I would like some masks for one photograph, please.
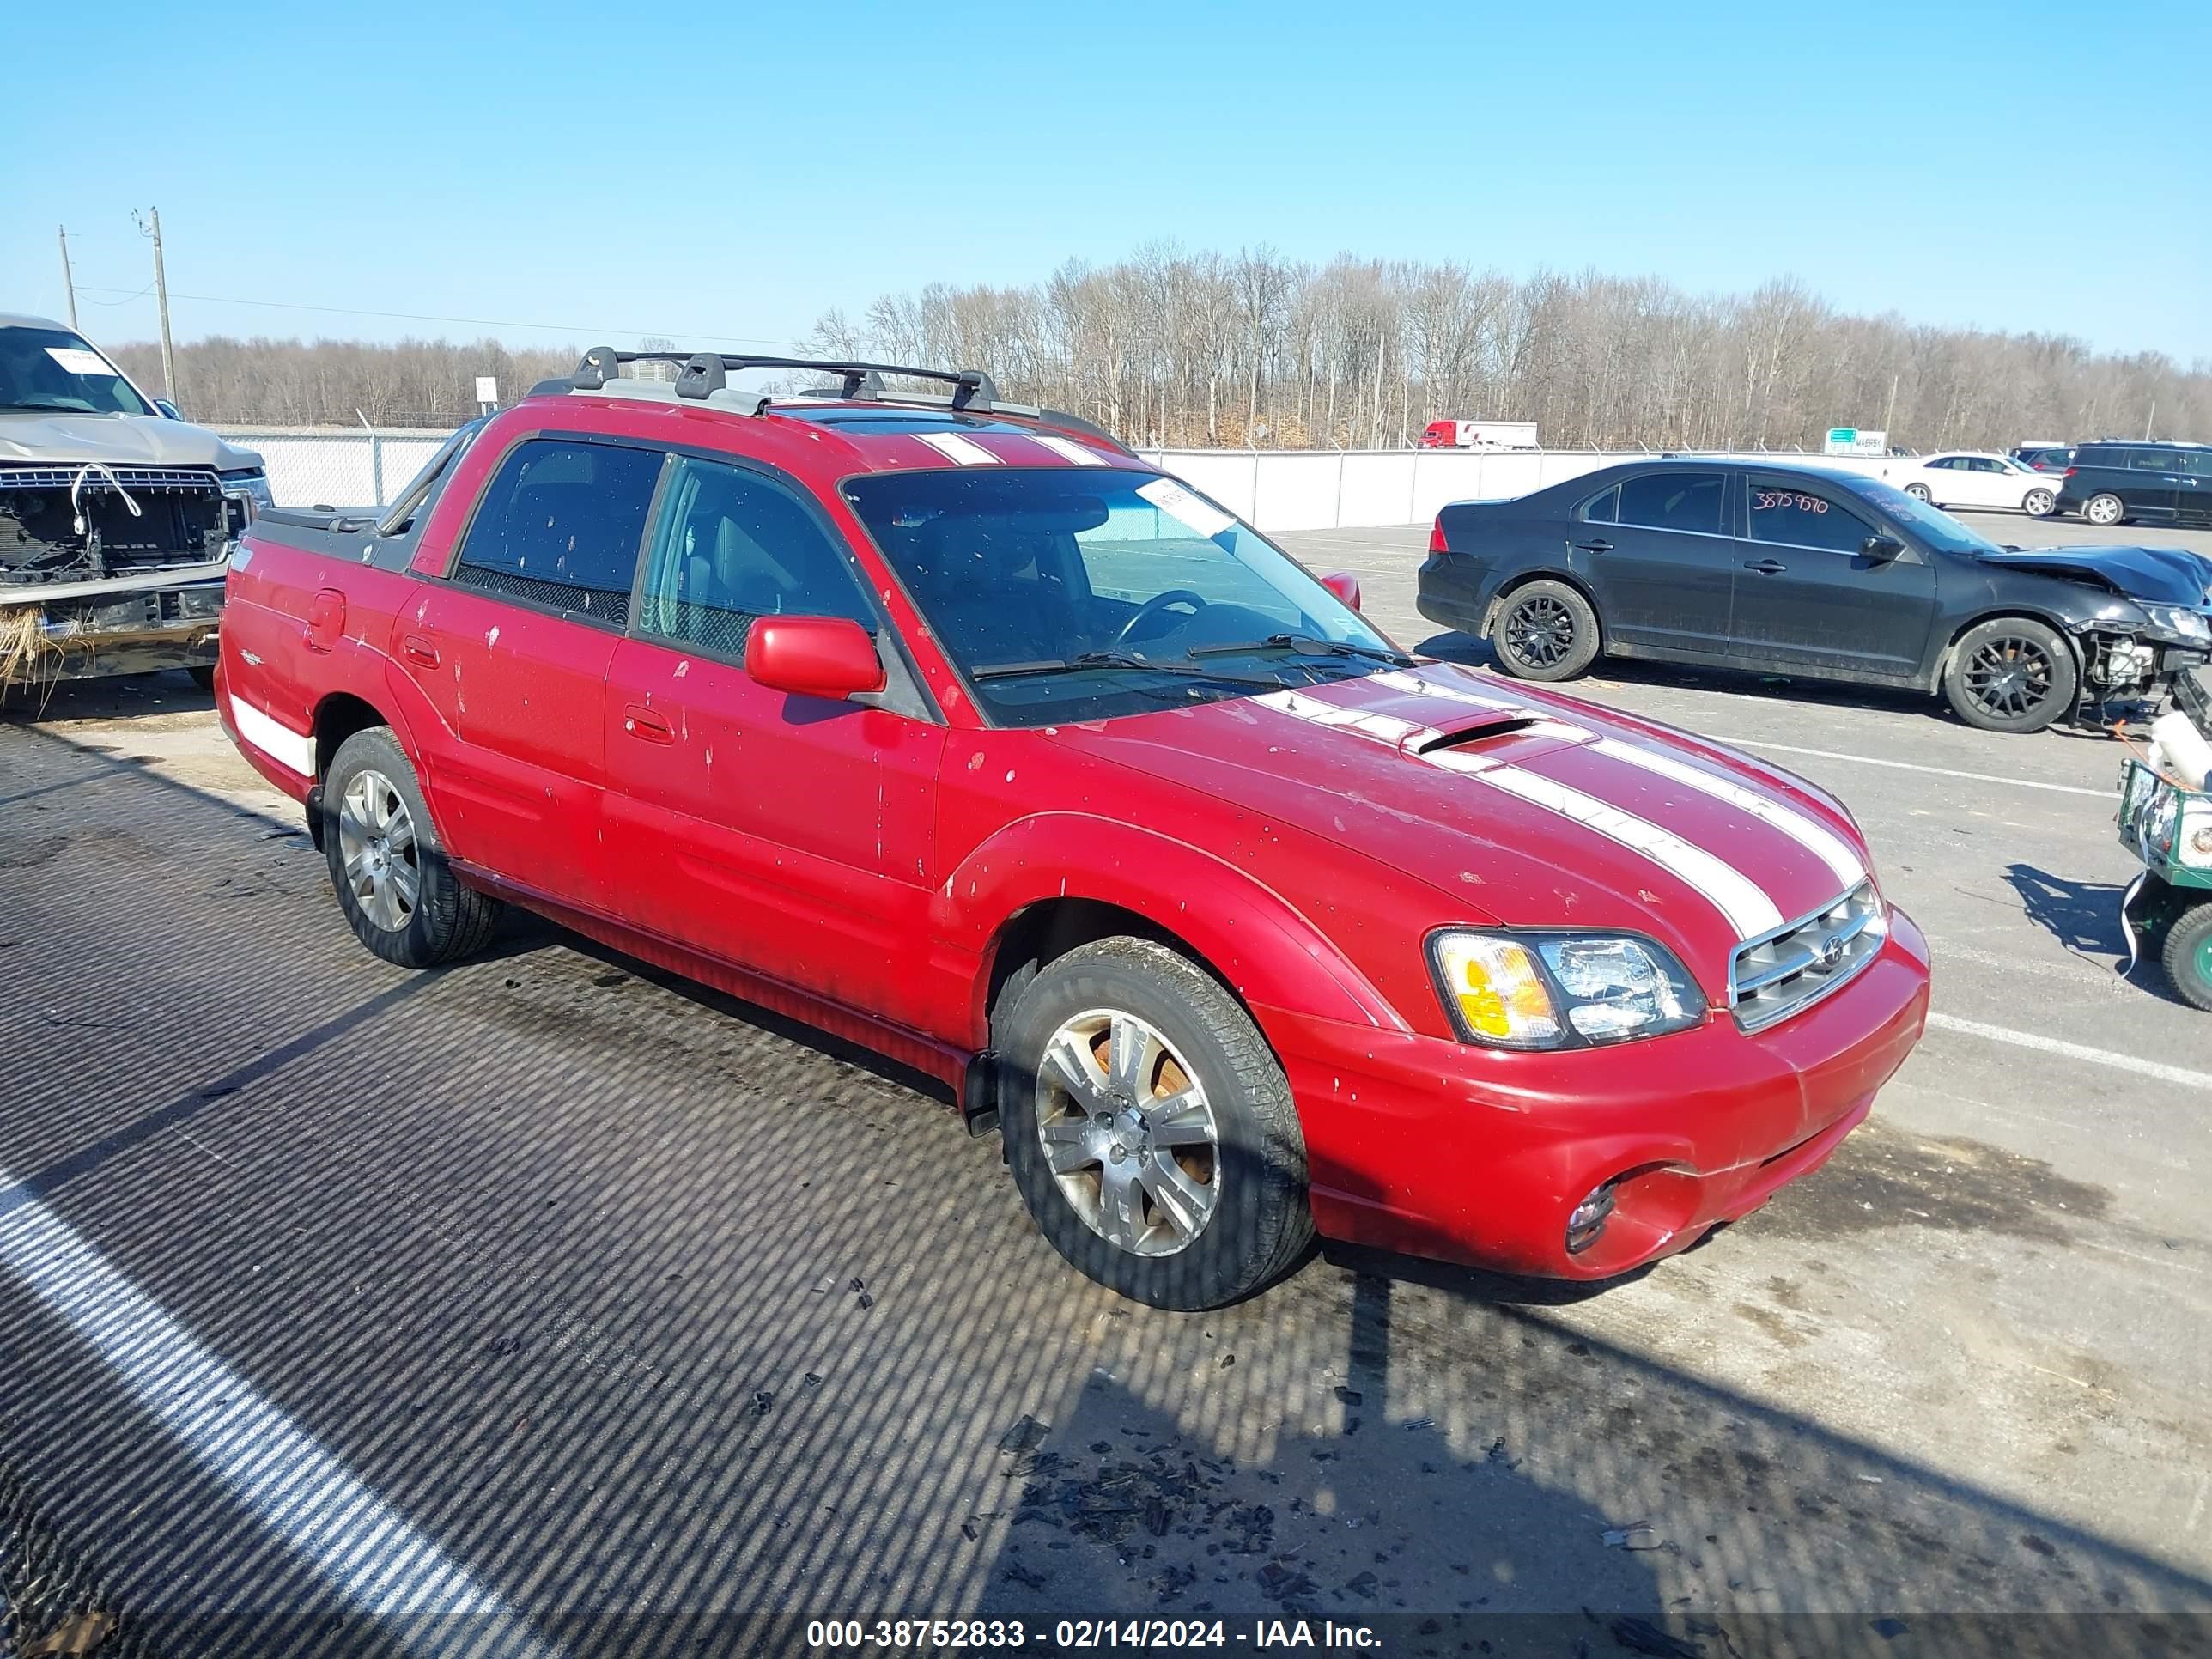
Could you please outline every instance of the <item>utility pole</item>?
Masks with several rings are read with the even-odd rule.
[[[1884,422],[1885,444],[1889,441],[1887,435],[1893,428],[1895,403],[1900,376],[1893,374]]]
[[[2152,441],[2153,437],[2156,403],[2154,398],[2151,401],[2146,420],[2145,441]]]
[[[67,245],[67,235],[65,226],[58,226],[58,234],[70,327],[75,331],[78,326],[77,315],[70,262]]]
[[[150,226],[139,221],[134,210],[133,217],[142,234],[150,236],[153,244],[155,283],[160,319],[164,398],[173,404],[178,399],[173,366],[173,356],[163,255],[163,246],[158,207],[149,209]]]

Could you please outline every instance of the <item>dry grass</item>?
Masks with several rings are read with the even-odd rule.
[[[37,605],[0,608],[0,692],[18,684],[27,684],[58,678],[73,646],[89,655],[89,646],[79,641],[51,638],[43,629],[43,608]]]

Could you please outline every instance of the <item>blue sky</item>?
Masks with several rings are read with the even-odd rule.
[[[105,3],[28,8],[9,23],[9,81],[21,95],[46,64],[48,94],[14,106],[9,161],[0,164],[0,309],[63,310],[55,225],[69,224],[86,331],[112,343],[154,334],[149,258],[129,210],[161,207],[172,294],[332,307],[331,313],[173,298],[176,331],[389,338],[411,333],[568,344],[666,332],[683,342],[791,339],[824,310],[928,282],[1030,281],[1071,256],[1106,261],[1156,237],[1225,251],[1265,242],[1293,257],[1455,258],[1522,275],[1541,266],[1658,275],[1694,290],[1734,290],[1793,272],[1839,307],[1945,324],[2073,334],[2102,348],[2212,359],[2212,6],[2120,11],[1968,4],[1194,5],[714,4],[225,6]],[[495,320],[497,328],[340,313],[343,308]]]

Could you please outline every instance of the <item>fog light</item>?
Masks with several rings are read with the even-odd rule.
[[[1598,1240],[1615,1209],[1614,1186],[1609,1182],[1589,1193],[1570,1214],[1565,1231],[1565,1248],[1570,1254],[1579,1254]]]

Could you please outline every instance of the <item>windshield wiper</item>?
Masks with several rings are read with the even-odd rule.
[[[1204,645],[1192,647],[1185,654],[1193,659],[1272,650],[1292,651],[1301,654],[1363,658],[1401,667],[1413,665],[1415,659],[1400,651],[1285,632],[1275,634],[1259,641]]]
[[[1178,663],[1157,661],[1128,653],[1094,650],[1061,659],[1042,659],[987,665],[970,670],[970,678],[978,681],[1045,675],[1098,669],[1140,672],[1274,688],[1279,684],[1271,677],[1247,675]]]

